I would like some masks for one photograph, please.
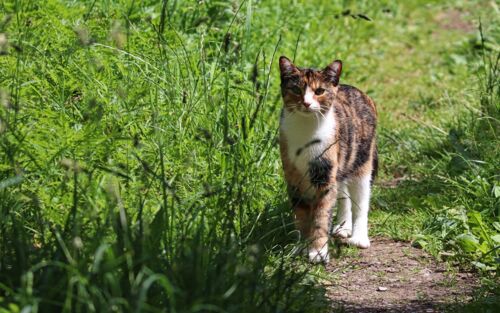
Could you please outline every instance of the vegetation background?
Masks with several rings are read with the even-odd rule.
[[[285,54],[304,66],[323,67],[336,57],[344,61],[343,83],[355,85],[369,94],[378,103],[381,170],[374,189],[370,230],[372,236],[381,235],[400,240],[410,240],[437,258],[481,273],[484,292],[494,297],[498,289],[500,231],[499,134],[500,105],[499,92],[500,25],[497,1],[318,1],[287,1],[90,0],[48,1],[3,0],[0,9],[0,312],[327,312],[329,305],[319,281],[330,275],[320,267],[310,266],[297,253],[298,242],[286,196],[277,148],[278,117],[281,106],[277,57]]]

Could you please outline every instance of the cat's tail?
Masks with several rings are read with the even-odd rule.
[[[374,181],[378,173],[378,152],[378,151],[376,144],[374,150],[373,154],[372,163],[371,183],[372,185]]]

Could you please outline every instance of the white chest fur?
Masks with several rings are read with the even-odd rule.
[[[288,149],[288,158],[301,173],[306,177],[308,170],[310,161],[326,151],[332,143],[335,132],[335,121],[333,109],[332,107],[325,115],[313,114],[306,115],[299,113],[292,113],[285,111],[280,124],[280,130],[285,137]]]

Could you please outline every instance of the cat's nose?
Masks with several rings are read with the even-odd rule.
[[[303,105],[307,108],[308,108],[312,105],[310,103],[306,102],[304,102]]]

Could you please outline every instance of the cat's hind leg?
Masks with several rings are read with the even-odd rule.
[[[355,178],[350,181],[348,187],[351,200],[352,218],[352,234],[350,238],[346,239],[346,243],[362,248],[366,248],[370,247],[370,241],[368,235],[368,217],[371,183],[371,175],[366,175],[359,178]]]
[[[352,235],[352,222],[351,201],[349,191],[347,187],[346,183],[339,183],[338,192],[338,207],[337,212],[336,223],[333,228],[332,231],[333,236],[337,236],[342,238],[346,238]]]

